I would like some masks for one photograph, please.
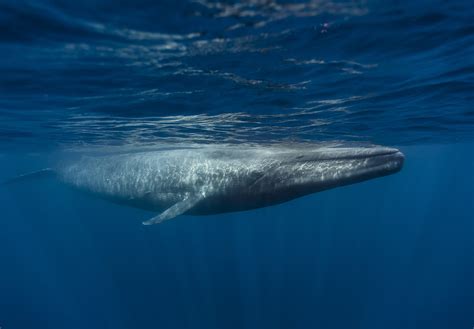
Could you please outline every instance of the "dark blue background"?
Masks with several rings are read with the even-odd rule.
[[[140,223],[154,214],[114,205],[88,197],[48,180],[1,189],[2,217],[0,224],[0,258],[2,263],[0,275],[0,319],[3,328],[242,328],[310,328],[466,328],[474,324],[474,205],[472,192],[474,159],[472,144],[460,145],[404,147],[406,166],[399,174],[306,197],[283,205],[242,213],[203,217],[184,216],[156,226],[144,226]],[[41,163],[41,156],[2,157],[2,172],[14,173]]]
[[[399,174],[302,198],[283,205],[248,212],[206,217],[181,217],[158,226],[144,227],[140,222],[156,215],[90,198],[48,179],[0,188],[0,325],[2,329],[25,328],[423,328],[472,328],[474,324],[474,155],[473,151],[474,113],[474,7],[471,1],[228,1],[26,1],[0,0],[0,180],[51,165],[56,151],[83,149],[102,151],[201,143],[275,143],[295,140],[369,142],[400,148],[406,155],[406,166]]]

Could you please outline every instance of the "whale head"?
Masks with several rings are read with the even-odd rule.
[[[404,162],[404,155],[397,149],[393,148],[374,146],[376,147],[328,147],[300,150],[293,150],[286,154],[276,170],[277,174],[282,177],[276,189],[285,192],[287,199],[321,191],[332,188],[351,184],[396,173],[401,170]]]

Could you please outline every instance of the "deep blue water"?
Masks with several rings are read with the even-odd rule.
[[[282,205],[240,213],[202,217],[182,216],[158,226],[140,225],[155,214],[116,205],[73,191],[50,179],[0,188],[0,328],[449,328],[470,328],[474,327],[474,9],[471,1],[275,1],[271,0],[231,1],[24,1],[0,0],[0,181],[22,173],[49,166],[54,155],[65,150],[129,150],[187,144],[231,143],[235,144],[339,141],[380,144],[399,148],[406,154],[406,166],[398,174],[309,196]]]

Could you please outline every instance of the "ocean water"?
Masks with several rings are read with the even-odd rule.
[[[471,1],[329,1],[325,0],[295,1],[252,0],[244,1],[78,1],[48,0],[28,1],[0,0],[0,181],[49,166],[57,153],[84,151],[104,152],[223,143],[236,145],[317,142],[374,143],[398,148],[407,156],[403,170],[397,174],[300,198],[284,204],[245,212],[201,217],[181,216],[160,225],[144,226],[140,223],[157,214],[117,205],[79,193],[49,179],[0,187],[0,328],[404,328],[474,328],[474,7]]]

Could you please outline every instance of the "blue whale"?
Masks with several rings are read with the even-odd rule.
[[[248,210],[279,204],[306,195],[329,189],[395,173],[403,167],[404,155],[397,149],[378,146],[358,147],[325,146],[310,144],[293,144],[282,146],[218,146],[199,147],[94,156],[83,156],[79,159],[62,162],[56,169],[48,169],[14,178],[11,182],[54,173],[62,181],[74,187],[110,201],[155,212],[159,214],[143,223],[147,225],[158,223],[171,219],[182,214],[197,215],[205,215]]]

